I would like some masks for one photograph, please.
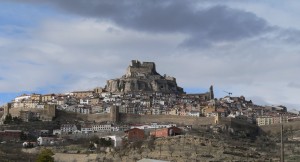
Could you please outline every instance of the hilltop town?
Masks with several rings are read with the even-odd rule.
[[[122,147],[126,143],[131,144],[135,142],[142,141],[152,140],[152,138],[159,138],[155,143],[163,143],[160,138],[168,138],[173,141],[173,136],[182,135],[202,130],[214,133],[229,132],[235,135],[241,135],[253,138],[261,133],[266,127],[283,123],[293,123],[299,120],[299,112],[289,112],[285,106],[264,106],[258,105],[247,99],[243,96],[234,97],[231,93],[219,99],[215,98],[213,84],[208,88],[206,93],[192,94],[185,93],[183,88],[178,86],[175,78],[167,75],[161,75],[157,72],[155,63],[151,62],[141,62],[137,60],[133,60],[127,69],[125,75],[119,78],[108,80],[104,88],[97,87],[92,90],[80,91],[75,91],[62,94],[24,94],[17,97],[1,108],[2,113],[1,122],[0,141],[24,140],[23,146],[27,147],[29,143],[33,146],[55,146],[59,145],[68,139],[77,140],[82,138],[89,139],[94,136],[107,139],[115,142],[112,145],[116,148]],[[25,127],[25,124],[43,123],[48,126]],[[90,151],[99,150],[99,147],[93,145],[88,147]],[[22,128],[17,126],[22,124]],[[156,154],[152,156],[158,158]]]

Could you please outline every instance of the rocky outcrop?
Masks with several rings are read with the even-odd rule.
[[[182,88],[177,86],[176,79],[172,77],[166,76],[162,76],[158,73],[156,71],[155,63],[153,62],[144,62],[142,63],[137,60],[133,60],[131,65],[127,68],[126,74],[120,78],[116,79],[108,80],[106,85],[105,90],[111,92],[136,92],[141,91],[154,92],[177,93],[184,93]]]

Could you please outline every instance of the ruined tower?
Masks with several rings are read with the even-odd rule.
[[[115,123],[119,121],[119,107],[117,106],[113,106],[112,108],[111,106],[110,115],[111,121]]]
[[[4,106],[4,112],[3,116],[7,116],[9,114],[9,110],[11,107],[11,103],[6,103],[8,104]]]

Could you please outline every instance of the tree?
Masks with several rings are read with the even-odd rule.
[[[44,149],[44,151],[43,149],[39,155],[38,154],[37,161],[35,162],[54,162],[54,158],[52,156],[55,154],[49,149]]]
[[[292,125],[291,124],[288,128],[288,132],[290,133],[288,133],[292,140],[294,136],[294,130]]]
[[[160,156],[161,158],[162,147],[162,143],[159,143],[158,146],[159,146]]]
[[[139,149],[140,150],[143,144],[143,142],[141,141],[134,141],[131,145],[134,150]]]
[[[150,138],[148,142],[147,143],[148,149],[151,151],[155,149],[155,145],[154,141],[155,139],[154,138]]]
[[[109,147],[113,146],[113,140],[112,142],[111,138],[106,139],[104,138],[100,138],[99,141],[98,145],[99,144],[101,146],[105,147]]]
[[[190,153],[192,152],[186,152],[184,153],[187,160],[188,162],[188,160],[192,154]]]
[[[90,142],[93,143],[98,144],[103,147],[109,147],[113,146],[113,142],[111,138],[105,139],[107,138],[100,138],[97,136],[93,136],[92,138],[91,136]]]
[[[198,149],[199,151],[198,147],[199,146],[195,144],[193,145],[194,147],[195,153],[198,154]]]
[[[11,114],[7,114],[4,120],[4,124],[10,124],[12,121],[13,120]]]
[[[175,150],[175,149],[172,145],[167,146],[169,147],[169,151],[171,155],[171,158],[173,154]]]
[[[99,143],[100,138],[99,137],[94,135],[94,136],[91,137],[90,140],[92,143],[100,144]]]

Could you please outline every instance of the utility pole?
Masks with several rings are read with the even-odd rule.
[[[284,149],[283,136],[283,117],[281,113],[281,162],[284,162]]]

